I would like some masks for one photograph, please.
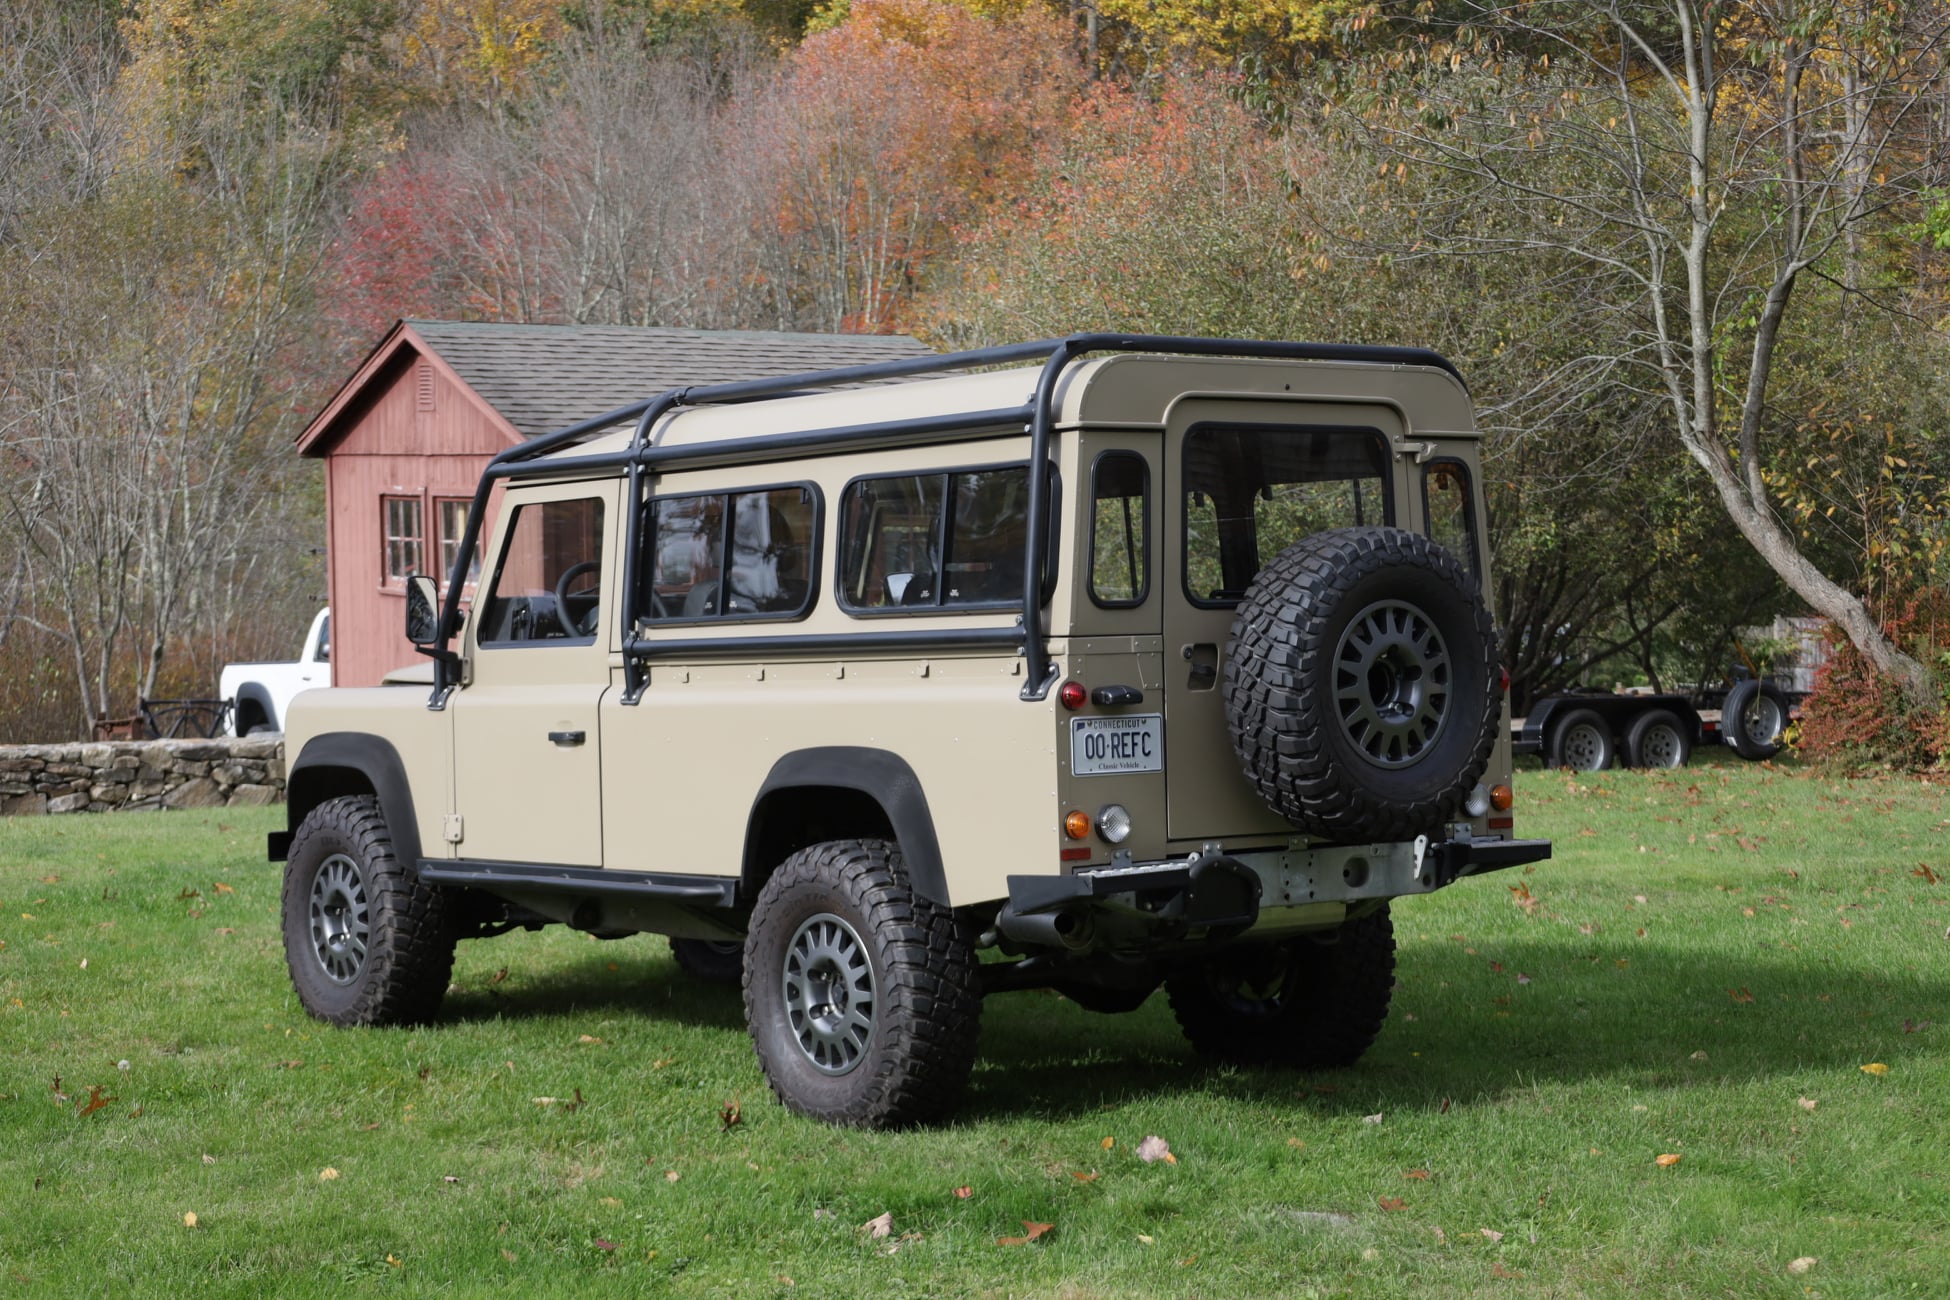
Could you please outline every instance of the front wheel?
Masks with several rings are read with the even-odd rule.
[[[861,1128],[892,1128],[927,1122],[951,1110],[973,1067],[981,1008],[976,955],[968,934],[949,910],[913,892],[898,845],[872,839],[815,844],[787,858],[760,892],[751,914],[744,960],[744,1001],[755,1052],[773,1091],[788,1108],[827,1122]]]
[[[432,1018],[445,995],[454,958],[456,935],[443,890],[421,882],[396,858],[390,833],[377,799],[368,795],[333,798],[312,809],[294,835],[284,873],[281,913],[286,960],[300,1003],[311,1016],[342,1026],[416,1023]]]
[[[1211,1059],[1242,1064],[1280,1064],[1310,1068],[1342,1067],[1355,1063],[1373,1042],[1385,1020],[1393,986],[1395,945],[1390,914],[1385,906],[1322,937],[1303,937],[1281,944],[1239,949],[1169,977],[1165,985],[1173,1012],[1196,1053]]]

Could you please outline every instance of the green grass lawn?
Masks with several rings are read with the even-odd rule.
[[[1103,1018],[1043,992],[991,1000],[971,1094],[952,1126],[894,1135],[833,1131],[783,1112],[758,1076],[735,992],[690,984],[654,937],[604,944],[561,930],[463,944],[442,1021],[415,1031],[332,1031],[303,1016],[287,983],[277,929],[278,871],[260,850],[281,809],[0,820],[0,1290],[39,1294],[404,1292],[832,1296],[1832,1296],[1945,1295],[1950,1282],[1950,828],[1938,788],[1905,780],[1839,782],[1794,771],[1716,762],[1671,774],[1523,775],[1519,829],[1557,840],[1556,860],[1396,906],[1401,981],[1387,1029],[1358,1068],[1315,1075],[1206,1067],[1189,1056],[1159,995],[1134,1015]],[[1169,1141],[1176,1164],[1136,1159],[1147,1134]],[[1028,1220],[1055,1226],[1031,1244],[1003,1245]],[[859,1227],[886,1212],[893,1231],[878,1240]]]

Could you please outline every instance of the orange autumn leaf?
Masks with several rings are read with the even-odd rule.
[[[85,1117],[105,1107],[119,1098],[112,1096],[104,1096],[102,1087],[98,1085],[89,1085],[89,1097],[79,1107],[77,1111],[78,1117]]]
[[[965,1185],[954,1188],[954,1194],[957,1199],[968,1199],[973,1195],[972,1186]]]
[[[1661,1167],[1671,1167],[1677,1165],[1682,1159],[1680,1154],[1667,1153],[1657,1156],[1655,1164]]]
[[[1405,1199],[1386,1196],[1379,1198],[1378,1202],[1381,1209],[1386,1212],[1398,1212],[1406,1209]]]
[[[1423,1168],[1411,1169],[1404,1172],[1404,1177],[1408,1179],[1426,1181],[1430,1179],[1431,1175],[1430,1170]]]
[[[1052,1230],[1055,1224],[1023,1220],[1025,1235],[1019,1237],[1013,1236],[997,1238],[997,1244],[1004,1246],[1021,1246],[1035,1241]]]
[[[1092,1182],[1097,1180],[1100,1176],[1097,1171],[1092,1170],[1088,1172],[1072,1171],[1071,1177],[1081,1182]]]
[[[1887,1075],[1890,1068],[1887,1064],[1876,1062],[1860,1066],[1862,1072],[1878,1077]]]

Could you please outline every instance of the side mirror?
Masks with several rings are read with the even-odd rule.
[[[420,649],[432,648],[440,641],[438,593],[434,580],[428,576],[414,575],[406,578],[406,603],[405,624],[407,640]]]

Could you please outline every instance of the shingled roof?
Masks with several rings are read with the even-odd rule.
[[[525,437],[534,437],[681,385],[709,384],[929,355],[931,348],[906,335],[852,335],[634,327],[528,325],[410,320],[405,322],[472,388]]]
[[[543,325],[401,320],[298,436],[297,449],[305,456],[325,456],[373,398],[414,357],[427,354],[452,371],[504,425],[511,441],[542,435],[679,386],[727,382],[927,356],[933,350],[906,335],[855,335],[610,326]]]

